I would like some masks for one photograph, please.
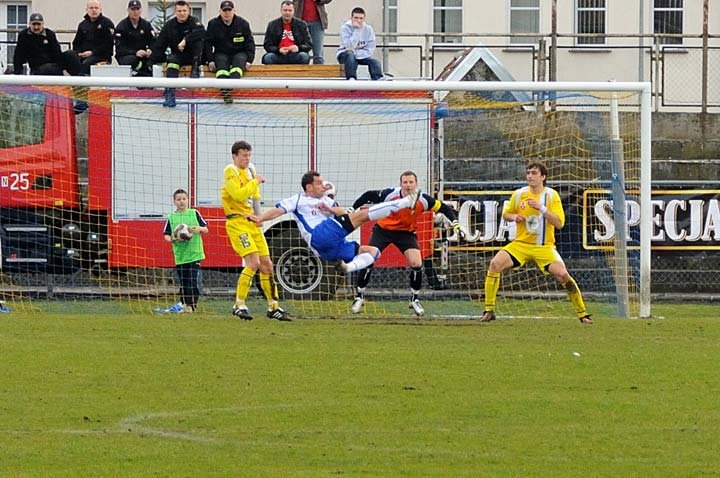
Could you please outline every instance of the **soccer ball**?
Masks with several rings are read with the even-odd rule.
[[[188,225],[184,224],[178,224],[174,229],[174,235],[176,239],[182,242],[189,241],[193,237],[193,233],[190,230]]]
[[[325,190],[324,194],[332,199],[335,199],[336,191],[334,184],[328,181],[324,181],[323,183]]]

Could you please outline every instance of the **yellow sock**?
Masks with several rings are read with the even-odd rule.
[[[580,318],[587,315],[586,309],[582,295],[580,290],[576,283],[572,277],[563,285],[567,291],[569,299],[576,311],[577,317]]]
[[[493,311],[495,307],[496,303],[496,298],[498,290],[499,290],[501,273],[497,272],[488,272],[486,276],[484,289],[485,293],[485,310],[489,311]]]
[[[263,292],[268,303],[268,310],[274,310],[279,307],[278,300],[278,293],[277,286],[273,280],[272,274],[261,273],[260,274],[260,280],[261,288]]]
[[[244,305],[246,299],[248,295],[255,273],[255,271],[246,267],[242,271],[239,278],[237,283],[236,294],[236,306]]]

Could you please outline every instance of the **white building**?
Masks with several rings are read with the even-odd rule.
[[[663,79],[662,84],[682,103],[689,96],[697,95],[702,76],[702,60],[703,4],[709,2],[709,34],[720,34],[720,4],[706,0],[333,0],[327,7],[331,25],[326,35],[326,57],[333,59],[339,25],[349,17],[352,8],[359,5],[366,9],[368,22],[379,32],[398,33],[377,42],[389,46],[384,50],[378,48],[377,57],[382,59],[388,71],[398,77],[435,77],[449,61],[467,46],[483,44],[516,80],[554,79],[559,80],[607,80],[630,81]],[[70,43],[73,31],[85,12],[85,0],[0,0],[0,29],[23,28],[31,12],[42,12],[49,28],[67,32],[60,35],[61,40]],[[253,31],[258,33],[259,56],[262,52],[262,34],[268,21],[279,16],[280,0],[236,0],[236,12],[250,21]],[[194,13],[205,23],[218,14],[219,0],[190,2]],[[104,0],[103,13],[117,23],[126,15],[127,0]],[[720,38],[709,38],[709,65],[720,65]],[[160,14],[160,2],[143,0],[144,17],[154,18]],[[711,67],[707,70],[711,85],[719,85],[720,73]],[[4,44],[0,56],[4,64],[11,56],[12,44]],[[14,33],[0,33],[0,40],[13,42]],[[649,37],[653,34],[682,34],[690,37]],[[720,103],[720,92],[710,92],[709,97]],[[553,31],[557,32],[555,49],[551,48]]]

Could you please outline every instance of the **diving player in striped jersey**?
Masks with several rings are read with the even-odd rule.
[[[495,309],[497,293],[499,288],[501,273],[506,269],[519,267],[532,260],[544,274],[552,274],[565,288],[579,320],[583,324],[594,323],[587,311],[578,285],[568,272],[564,263],[555,246],[555,230],[564,227],[565,217],[559,194],[553,189],[546,186],[547,170],[545,164],[533,162],[527,165],[526,172],[527,186],[515,190],[503,210],[503,219],[509,222],[515,222],[517,226],[516,238],[496,254],[490,262],[485,281],[485,309],[480,321],[485,322],[495,320]]]

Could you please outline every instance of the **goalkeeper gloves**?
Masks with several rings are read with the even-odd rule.
[[[451,222],[451,227],[453,231],[458,238],[467,236],[467,232],[463,229],[458,220],[455,220]]]

